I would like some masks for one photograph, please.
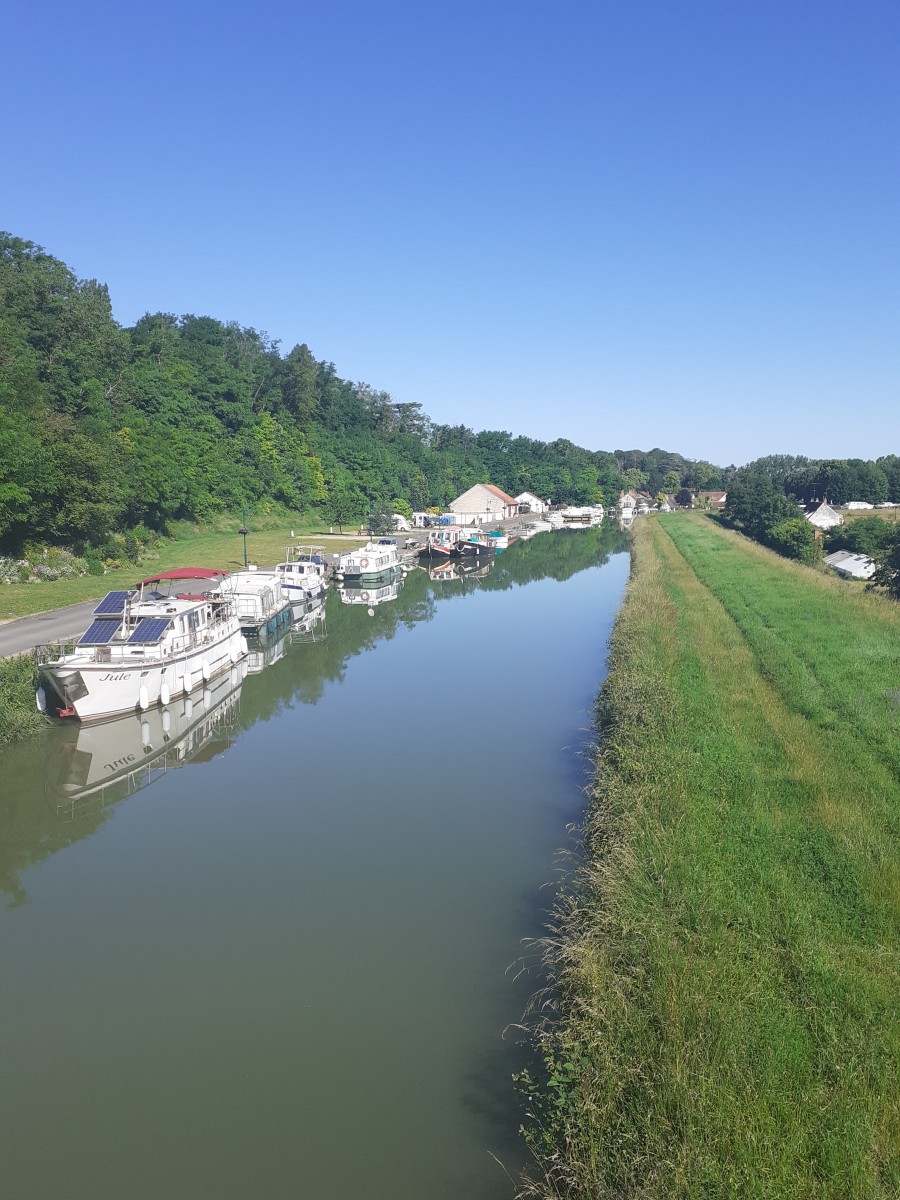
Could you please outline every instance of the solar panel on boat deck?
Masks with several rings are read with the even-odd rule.
[[[170,620],[166,618],[159,618],[145,617],[140,620],[128,640],[129,644],[134,643],[156,643],[160,641],[170,625]]]
[[[81,636],[78,645],[107,645],[113,638],[120,625],[118,617],[96,619]]]
[[[108,594],[93,611],[94,615],[98,616],[102,614],[121,614],[124,609],[126,599],[129,595],[128,591],[113,591]]]

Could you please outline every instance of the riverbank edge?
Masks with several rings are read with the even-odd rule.
[[[13,743],[34,735],[43,726],[43,718],[36,706],[34,682],[34,660],[31,653],[0,660],[0,746]]]
[[[900,1173],[895,1137],[897,1107],[888,1097],[898,1068],[890,1027],[896,980],[894,959],[874,908],[865,915],[873,924],[862,936],[826,925],[793,858],[775,862],[783,889],[768,912],[760,911],[760,887],[758,850],[768,844],[751,828],[743,845],[741,822],[770,821],[766,836],[777,838],[785,799],[816,800],[805,762],[778,760],[785,750],[774,729],[786,712],[764,712],[759,698],[778,705],[764,672],[755,671],[731,618],[692,572],[656,519],[633,528],[631,579],[611,637],[607,677],[596,700],[594,773],[582,835],[582,857],[555,910],[543,950],[549,985],[534,1001],[535,1036],[546,1077],[520,1079],[530,1101],[523,1133],[536,1162],[518,1195],[549,1200],[742,1196],[883,1197],[895,1195]],[[718,819],[738,833],[711,891],[695,884],[720,852]],[[714,682],[730,671],[738,680],[734,715],[719,729]],[[787,833],[793,846],[822,832],[805,809]],[[773,765],[783,778],[743,812],[742,803]],[[849,885],[832,910],[851,927],[857,898]],[[852,879],[850,861],[823,865]]]

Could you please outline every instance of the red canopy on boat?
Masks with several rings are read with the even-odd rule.
[[[230,574],[230,572],[199,567],[183,567],[169,570],[152,577],[146,578],[134,586],[138,587],[169,580],[200,579],[212,579]]]

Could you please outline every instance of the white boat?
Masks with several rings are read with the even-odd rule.
[[[40,710],[87,721],[136,710],[145,711],[155,704],[168,705],[173,698],[190,694],[239,662],[247,654],[247,644],[230,600],[214,594],[160,595],[151,585],[182,580],[219,578],[225,573],[198,568],[180,568],[143,580],[134,590],[110,592],[94,611],[92,622],[78,640],[35,647],[38,680],[37,703]]]
[[[381,577],[386,577],[399,570],[400,562],[396,542],[391,539],[385,539],[379,542],[370,541],[363,547],[341,554],[336,569],[337,578],[345,580],[359,580],[372,582]]]
[[[246,666],[243,661],[192,695],[183,696],[166,707],[120,716],[109,721],[60,724],[48,742],[45,764],[45,792],[61,818],[72,818],[96,806],[105,806],[142,789],[168,770],[182,766],[202,755],[205,759],[230,746],[239,708],[240,692]]]
[[[284,561],[276,565],[275,570],[281,577],[282,587],[292,605],[295,618],[305,612],[310,605],[317,603],[323,598],[327,587],[330,569],[325,546],[303,546],[299,545],[288,550]]]
[[[292,619],[291,603],[283,588],[281,575],[277,572],[248,571],[230,573],[223,579],[214,593],[230,601],[240,624],[241,629],[246,636],[269,636]]]

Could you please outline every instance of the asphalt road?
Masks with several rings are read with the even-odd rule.
[[[9,657],[30,651],[38,644],[56,641],[77,636],[90,624],[90,617],[99,602],[99,598],[33,616],[16,619],[0,625],[0,657]]]

